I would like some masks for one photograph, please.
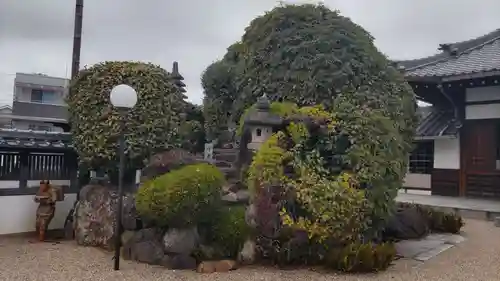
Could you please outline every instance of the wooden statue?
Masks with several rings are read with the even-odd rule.
[[[40,188],[35,196],[34,201],[39,204],[36,214],[36,232],[38,236],[39,241],[45,241],[45,236],[49,225],[54,216],[55,212],[55,206],[59,198],[56,188],[52,187],[47,179],[40,181]]]

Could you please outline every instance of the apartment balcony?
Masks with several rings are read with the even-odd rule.
[[[17,116],[35,117],[39,117],[40,120],[45,119],[54,119],[67,122],[68,118],[68,110],[67,106],[63,105],[58,105],[39,103],[26,102],[18,101],[14,101],[12,108],[12,115]]]

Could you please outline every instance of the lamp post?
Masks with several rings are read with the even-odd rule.
[[[119,270],[121,238],[120,235],[121,229],[122,212],[123,198],[123,179],[124,173],[125,151],[125,144],[124,129],[125,125],[124,118],[129,109],[134,107],[137,101],[137,92],[131,87],[125,84],[121,84],[116,86],[111,90],[110,99],[111,104],[118,109],[121,114],[119,133],[119,168],[118,191],[118,204],[116,213],[115,236],[114,270]]]

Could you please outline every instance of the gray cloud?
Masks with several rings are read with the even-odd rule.
[[[174,1],[156,0],[141,1],[131,0],[85,0],[82,52],[82,66],[106,60],[137,60],[154,62],[170,70],[172,61],[179,61],[181,71],[186,79],[189,99],[195,102],[201,102],[202,92],[199,76],[206,66],[223,55],[227,46],[240,38],[249,22],[254,18],[279,3],[273,0],[213,0],[209,1],[191,0]],[[391,58],[404,59],[420,57],[436,53],[439,43],[459,41],[482,35],[500,27],[499,9],[500,1],[494,0],[442,0],[438,1],[362,0],[326,0],[325,5],[339,10],[372,33],[379,48]],[[57,76],[69,76],[72,44],[74,1],[64,0],[30,0],[16,1],[0,0],[0,104],[12,100],[12,84],[14,72],[41,72]],[[299,1],[303,3],[313,1]]]

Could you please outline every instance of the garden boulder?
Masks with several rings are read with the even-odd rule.
[[[429,227],[428,222],[421,212],[416,208],[409,208],[400,210],[390,219],[386,228],[383,235],[387,238],[404,240],[409,239],[417,239],[423,237],[429,233]]]

